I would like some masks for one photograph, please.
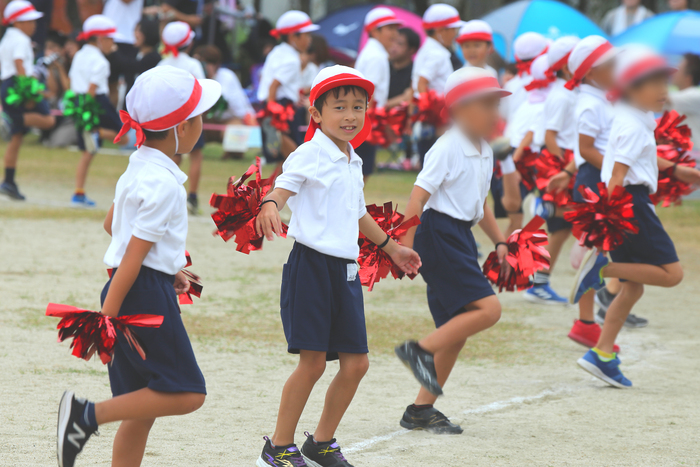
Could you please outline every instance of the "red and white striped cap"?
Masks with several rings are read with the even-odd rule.
[[[460,19],[459,13],[453,6],[442,3],[437,3],[430,6],[425,12],[422,19],[423,28],[427,30],[439,28],[460,28],[466,23]]]
[[[196,80],[192,74],[181,69],[166,65],[153,68],[141,74],[136,80],[133,87],[126,96],[126,105],[127,111],[120,111],[120,117],[123,125],[115,140],[117,141],[132,128],[136,131],[137,139],[136,147],[140,147],[146,139],[143,130],[156,131],[165,131],[191,118],[202,114],[212,107],[218,100],[221,95],[221,86],[218,82],[208,79]]]
[[[318,30],[320,26],[313,24],[309,16],[304,12],[296,10],[290,10],[281,15],[276,24],[276,28],[269,33],[274,37],[279,38],[283,35],[287,35],[297,33],[301,33],[310,32]]]
[[[614,74],[615,78],[615,85],[617,89],[623,90],[640,79],[655,73],[666,73],[670,75],[676,72],[676,68],[670,66],[664,58],[656,53],[651,49],[645,46],[637,44],[632,44],[622,48],[616,62]]]
[[[501,97],[505,97],[512,94],[508,91],[504,90],[500,85],[497,79],[488,71],[479,67],[464,67],[455,71],[448,77],[445,87],[445,103],[448,108],[457,103],[472,99],[481,96],[489,94],[496,94]]]
[[[87,18],[83,24],[83,31],[76,37],[80,41],[85,41],[93,37],[101,36],[114,38],[117,34],[116,24],[108,17],[104,15],[98,14],[97,15],[93,15]]]
[[[528,91],[532,91],[536,89],[547,89],[556,79],[555,77],[547,73],[549,68],[548,58],[547,54],[535,58],[532,62],[530,72],[533,80],[524,87]]]
[[[482,41],[493,42],[493,34],[491,26],[486,22],[482,20],[472,20],[465,23],[460,30],[456,41],[460,44],[467,41]]]
[[[565,85],[567,89],[572,90],[580,84],[590,69],[601,65],[613,59],[620,50],[614,48],[610,42],[602,36],[593,35],[580,40],[572,50],[568,60],[568,67],[574,77]]]
[[[363,74],[353,68],[340,65],[334,65],[321,70],[314,80],[310,91],[309,102],[313,106],[317,98],[326,92],[334,88],[347,85],[357,86],[363,88],[367,93],[367,100],[370,101],[375,87],[373,83],[365,78]],[[364,126],[356,136],[350,142],[355,149],[364,142],[371,130],[371,123],[369,118],[365,118]],[[320,126],[311,118],[305,137],[305,142],[310,141]]]
[[[164,55],[169,53],[176,57],[177,57],[181,48],[189,45],[193,41],[195,34],[188,23],[181,21],[175,21],[167,24],[164,28],[162,34],[162,39],[164,46]]]
[[[29,21],[35,20],[43,17],[43,13],[36,11],[35,7],[27,0],[15,0],[8,3],[3,12],[3,25],[7,26],[16,22]]]
[[[389,25],[402,25],[403,21],[399,19],[391,9],[384,7],[376,7],[369,11],[366,16],[364,22],[364,29],[368,32],[376,28],[377,28]]]
[[[534,32],[526,32],[516,38],[513,45],[514,55],[519,76],[530,73],[530,66],[533,59],[546,53],[550,42],[541,34]]]
[[[575,36],[564,36],[554,41],[550,46],[547,53],[549,70],[548,68],[548,73],[553,76],[566,65],[567,65],[569,56],[576,45],[581,40]]]

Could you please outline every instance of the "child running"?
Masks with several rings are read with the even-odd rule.
[[[353,149],[364,141],[372,125],[364,116],[375,86],[355,69],[342,66],[332,66],[322,70],[315,79],[311,90],[309,111],[312,119],[303,144],[284,162],[283,172],[276,180],[274,190],[264,198],[255,228],[269,240],[281,233],[280,211],[288,201],[292,212],[288,234],[296,241],[283,271],[280,305],[283,324],[289,352],[299,354],[299,364],[287,381],[283,389],[275,432],[266,442],[256,466],[261,467],[351,467],[333,436],[369,365],[362,292],[356,261],[359,254],[358,233],[362,233],[386,252],[403,271],[416,274],[421,264],[418,254],[409,248],[399,245],[380,229],[366,210],[364,200],[361,161]],[[340,369],[328,389],[321,418],[313,435],[308,434],[300,451],[294,443],[297,425],[313,387],[324,372],[327,360],[340,359]]]
[[[4,140],[9,140],[4,157],[4,179],[0,187],[0,193],[14,200],[25,200],[25,196],[20,192],[15,179],[18,158],[24,135],[29,127],[35,127],[46,131],[55,125],[55,118],[51,116],[48,101],[44,99],[37,103],[31,102],[20,104],[7,102],[9,89],[16,85],[16,77],[32,77],[34,69],[34,56],[31,38],[36,29],[36,20],[43,17],[43,13],[37,12],[32,4],[25,0],[16,0],[8,3],[4,10],[3,23],[7,28],[0,42],[0,78],[2,82],[0,93],[2,101],[2,114],[0,120],[0,134]]]
[[[478,252],[471,228],[478,224],[496,245],[499,261],[507,271],[508,265],[504,260],[508,251],[506,240],[486,202],[493,170],[493,153],[485,138],[492,134],[499,120],[499,101],[509,94],[488,71],[477,67],[466,67],[456,71],[448,78],[445,90],[447,106],[454,124],[436,143],[426,156],[425,165],[416,180],[406,212],[406,218],[421,216],[421,224],[407,233],[400,243],[414,248],[424,261],[420,272],[427,284],[428,304],[437,329],[419,341],[407,341],[396,348],[397,355],[411,370],[422,386],[414,403],[408,406],[400,422],[406,429],[425,429],[438,434],[459,434],[463,431],[433,406],[468,338],[494,325],[500,318],[501,306],[478,263]]]
[[[148,353],[144,361],[119,331],[112,363],[108,367],[113,399],[95,403],[75,397],[72,391],[65,391],[59,406],[57,454],[59,467],[71,467],[91,435],[103,424],[122,421],[114,440],[112,462],[113,466],[137,466],[141,464],[150,430],[156,418],[191,413],[203,405],[206,392],[205,383],[180,316],[177,295],[188,290],[189,282],[181,270],[186,264],[185,245],[188,228],[186,194],[183,184],[187,178],[174,162],[175,154],[190,151],[200,136],[202,129],[202,116],[221,96],[221,86],[213,80],[197,80],[190,73],[168,66],[154,68],[140,75],[126,98],[127,113],[121,114],[125,120],[120,136],[130,129],[136,131],[138,149],[131,155],[128,167],[117,183],[114,205],[110,209],[104,223],[105,230],[113,237],[103,260],[114,272],[102,291],[102,313],[112,317],[145,313],[164,316],[163,324],[157,329],[138,328],[135,332],[144,343]]]
[[[603,160],[601,176],[611,194],[617,186],[624,186],[632,196],[634,217],[639,227],[638,233],[627,236],[621,246],[610,252],[613,263],[593,250],[589,251],[580,268],[572,292],[578,300],[589,290],[602,287],[604,278],[618,278],[621,282],[620,291],[608,309],[602,331],[595,347],[577,361],[583,369],[610,385],[619,388],[629,388],[633,383],[623,375],[619,367],[621,363],[614,349],[614,342],[632,308],[643,295],[645,285],[673,287],[681,283],[683,272],[674,245],[656,214],[649,195],[656,192],[660,164],[667,168],[674,164],[658,158],[654,132],[656,124],[653,114],[661,112],[668,97],[668,77],[674,70],[667,65],[664,59],[643,46],[630,46],[619,55],[615,71],[616,89],[622,94],[622,100],[615,106],[616,114]],[[674,166],[674,176],[688,183],[699,183],[700,172],[688,167]]]
[[[487,62],[489,56],[493,51],[493,36],[492,29],[489,24],[481,20],[473,20],[466,22],[459,31],[456,41],[460,46],[465,60],[465,66],[471,66],[483,68],[490,72],[492,76],[498,78],[498,72],[492,67]]]

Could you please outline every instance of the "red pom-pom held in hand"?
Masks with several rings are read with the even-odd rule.
[[[522,155],[518,160],[514,160],[517,171],[520,173],[522,182],[529,192],[536,187],[536,167],[540,154],[532,151],[529,147],[523,149]]]
[[[668,145],[674,147],[681,153],[691,150],[693,146],[691,139],[691,129],[686,125],[680,125],[686,119],[686,115],[680,115],[674,110],[670,111],[666,111],[657,121],[657,126],[654,133],[657,145]]]
[[[564,213],[564,218],[573,224],[572,232],[579,240],[579,244],[588,248],[595,248],[605,251],[612,251],[621,245],[627,235],[638,233],[639,228],[634,217],[632,196],[623,186],[616,186],[610,196],[606,184],[601,181],[598,185],[600,196],[587,187],[580,186],[579,189],[584,199],[584,203],[577,203],[573,211]]]
[[[186,269],[182,269],[190,284],[189,290],[185,293],[178,295],[180,305],[193,304],[192,296],[200,298],[203,289],[203,285],[200,277],[196,274]],[[192,262],[191,257],[188,251],[185,251],[187,263],[184,268],[192,266]]]
[[[368,291],[372,290],[375,283],[387,277],[390,272],[394,278],[401,278],[406,274],[394,264],[390,256],[360,233],[359,243],[360,249],[358,260],[361,284],[368,287]],[[383,230],[396,242],[411,228],[420,224],[420,219],[416,216],[404,221],[404,215],[393,209],[390,201],[381,206],[373,205],[367,205],[367,211],[379,226]],[[408,275],[412,280],[414,275]]]
[[[258,235],[255,229],[255,220],[260,211],[260,204],[271,188],[276,177],[276,173],[266,180],[261,177],[260,159],[256,158],[256,163],[252,165],[242,177],[234,181],[232,177],[229,181],[226,195],[213,194],[210,200],[210,205],[218,210],[211,215],[217,227],[215,234],[227,241],[234,237],[237,245],[237,251],[247,254],[254,250],[262,249],[263,236]],[[287,227],[284,223],[281,236],[286,236]],[[245,181],[255,174],[255,179],[244,185]]]
[[[419,121],[423,123],[439,127],[446,125],[447,121],[447,115],[444,96],[438,95],[436,91],[432,89],[426,92],[421,93],[414,100],[417,110],[412,119],[413,122]]]
[[[388,147],[393,141],[387,135],[394,135],[398,136],[403,134],[408,118],[408,106],[403,104],[390,109],[371,107],[368,109],[366,117],[371,121],[371,131],[366,140],[367,143],[377,146]]]
[[[58,317],[62,318],[57,327],[59,331],[58,341],[62,342],[69,338],[73,338],[71,345],[73,355],[87,361],[97,352],[103,364],[109,363],[112,359],[117,339],[116,330],[121,331],[129,344],[145,360],[146,354],[143,344],[136,334],[131,331],[130,326],[157,328],[161,326],[164,318],[159,315],[142,314],[112,318],[97,312],[66,305],[50,303],[47,307],[46,316]]]
[[[535,164],[536,171],[535,175],[537,187],[542,194],[542,199],[553,203],[558,206],[562,207],[566,206],[572,202],[573,192],[575,177],[571,177],[568,188],[558,193],[551,193],[546,191],[550,179],[564,170],[573,157],[573,151],[566,150],[563,157],[559,157],[549,152],[547,149],[543,149]]]
[[[256,117],[260,122],[269,116],[271,119],[270,124],[276,129],[284,133],[289,133],[289,123],[292,122],[295,114],[295,108],[290,104],[285,106],[274,101],[272,102],[268,102],[266,106],[257,112]]]
[[[539,228],[546,222],[541,217],[537,216],[530,221],[523,229],[514,231],[507,240],[508,248],[508,253],[505,259],[511,267],[510,275],[506,277],[504,270],[498,262],[498,256],[496,251],[492,251],[483,265],[484,274],[490,282],[499,287],[499,291],[514,291],[526,289],[532,286],[531,278],[538,270],[550,268],[549,253],[544,246],[548,244],[547,232]]]
[[[655,133],[657,145],[657,156],[680,166],[695,167],[696,163],[694,159],[688,155],[688,151],[692,148],[693,144],[690,140],[691,132],[687,125],[679,125],[685,120],[685,116],[679,116],[676,111],[665,112],[657,122]],[[678,179],[674,175],[674,167],[659,171],[657,192],[651,195],[651,201],[655,204],[662,203],[663,208],[673,205],[680,205],[682,197],[687,195],[694,191],[695,187]]]

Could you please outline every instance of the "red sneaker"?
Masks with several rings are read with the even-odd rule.
[[[597,343],[600,336],[601,330],[600,326],[596,323],[586,324],[579,320],[575,320],[570,332],[569,332],[568,337],[574,341],[588,348],[593,348]],[[619,346],[615,343],[613,351],[617,353],[620,351]]]

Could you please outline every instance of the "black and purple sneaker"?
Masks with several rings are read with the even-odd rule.
[[[401,427],[411,430],[418,430],[420,429],[428,431],[434,434],[461,434],[464,430],[458,425],[453,423],[443,414],[438,410],[431,406],[425,407],[416,407],[410,404],[407,408],[400,422]]]
[[[305,431],[307,438],[301,449],[304,459],[309,467],[353,467],[345,458],[341,451],[340,447],[334,438],[327,442],[315,442],[314,437]]]
[[[256,463],[256,467],[267,467],[271,466],[276,467],[309,467],[295,444],[284,446],[273,446],[269,438],[266,435],[264,438],[266,442],[261,455]]]

